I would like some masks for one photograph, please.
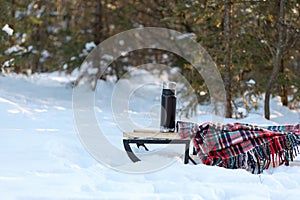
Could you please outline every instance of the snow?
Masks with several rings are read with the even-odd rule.
[[[195,37],[195,33],[185,33],[187,34],[183,34],[181,35],[176,37],[176,39],[181,40],[187,38],[194,38]]]
[[[96,47],[96,44],[93,42],[89,42],[85,44],[85,48],[88,52],[89,51]]]
[[[98,73],[99,69],[98,71],[98,68],[88,68],[88,71],[87,69],[88,74],[93,75],[94,73],[94,75]]]
[[[48,57],[52,55],[48,52],[50,51],[44,50],[43,50],[41,54],[44,58],[48,58]]]
[[[250,79],[247,83],[250,85],[255,85],[257,83],[252,79]]]
[[[20,55],[21,54],[26,52],[27,50],[26,48],[19,45],[15,45],[11,47],[6,50],[5,53],[5,54],[9,55],[8,54],[16,53]]]
[[[106,54],[104,54],[101,58],[108,61],[113,61],[114,57],[110,55]]]
[[[7,24],[6,23],[2,29],[2,31],[6,32],[9,36],[13,35],[14,30]]]
[[[66,86],[69,82],[74,81],[76,77],[56,72],[57,73],[33,75],[29,77],[17,75],[10,75],[0,76],[0,164],[0,193],[1,199],[156,199],[228,199],[236,200],[245,199],[299,199],[300,193],[300,162],[299,158],[289,166],[283,166],[267,169],[262,175],[254,175],[242,169],[233,170],[210,166],[201,165],[183,164],[181,152],[172,152],[160,151],[155,161],[159,162],[169,156],[174,157],[173,163],[157,171],[137,174],[125,173],[110,168],[96,161],[87,151],[80,141],[75,128],[72,106],[72,88]],[[110,132],[106,136],[117,148],[122,149],[122,133],[112,115],[109,101],[115,87],[113,83],[100,81],[96,93],[95,113],[99,122],[101,122],[103,132]],[[152,122],[152,113],[158,108],[150,106],[159,103],[157,85],[150,85],[143,87],[151,91],[147,93],[141,88],[131,94],[128,105],[128,111],[132,120],[145,126]],[[271,122],[262,117],[263,107],[250,113],[247,118],[239,120],[226,118],[225,122],[238,121],[261,125],[275,124],[300,123],[300,113],[281,106],[278,97],[271,100]],[[201,122],[207,121],[210,117],[204,106],[198,112],[197,120]],[[135,148],[135,152],[141,152],[141,159],[145,150]],[[148,146],[155,153],[158,146]],[[124,81],[124,90],[130,83]],[[128,160],[128,166],[138,165],[132,163]]]
[[[3,63],[3,67],[7,67],[11,66],[14,61],[14,58],[9,59],[11,60],[7,60]]]

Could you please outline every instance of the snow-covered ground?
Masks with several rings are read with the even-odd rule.
[[[290,166],[282,166],[266,170],[262,175],[254,175],[244,170],[232,170],[216,167],[190,164],[184,165],[179,154],[174,155],[175,163],[154,172],[138,174],[125,173],[109,168],[98,162],[90,155],[81,143],[75,128],[72,107],[72,89],[67,83],[74,78],[55,74],[47,75],[35,75],[28,78],[14,75],[0,76],[0,199],[18,199],[22,200],[41,199],[206,199],[231,199],[235,200],[244,199],[299,199],[300,193],[300,157]],[[103,132],[109,131],[108,139],[118,148],[122,149],[122,132],[117,125],[111,113],[110,104],[106,102],[105,94],[109,95],[113,88],[114,84],[101,82],[98,91],[101,97],[94,107],[97,118],[103,126]],[[271,101],[272,113],[272,121],[265,120],[262,116],[262,108],[252,113],[246,118],[240,121],[259,125],[296,123],[300,123],[300,114],[280,106],[279,100],[275,98]],[[142,94],[132,97],[129,104],[131,120],[147,124],[148,115],[142,112]],[[203,121],[208,118],[204,111],[200,113],[198,120]],[[159,99],[151,99],[153,105],[159,104]],[[231,119],[225,122],[238,120]]]

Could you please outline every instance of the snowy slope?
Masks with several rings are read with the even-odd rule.
[[[27,78],[14,75],[0,76],[0,195],[1,199],[19,199],[23,200],[32,199],[231,199],[235,200],[242,199],[299,199],[300,193],[300,157],[290,166],[283,166],[266,170],[262,175],[254,175],[242,170],[231,170],[215,167],[200,165],[183,165],[180,155],[173,155],[177,158],[173,164],[156,172],[141,174],[126,174],[106,167],[95,160],[86,150],[81,143],[76,133],[73,116],[72,105],[72,89],[65,85],[74,78],[52,74],[48,75],[37,75]],[[241,121],[264,125],[269,124],[296,123],[300,121],[299,113],[290,111],[280,106],[277,99],[273,99],[271,104],[272,108],[272,122],[262,118],[262,109],[257,110]],[[104,125],[103,129],[114,133],[107,138],[121,150],[122,132],[117,126],[110,112],[109,103],[105,104],[106,99],[104,95],[99,100],[99,105],[95,107],[97,118]],[[140,116],[141,107],[136,107],[131,112],[132,120],[147,122],[144,114]],[[101,92],[109,94],[114,86],[110,83],[102,83],[99,87]],[[198,119],[203,121],[207,119],[205,114],[201,114]],[[141,99],[137,98],[133,102],[140,103]],[[157,103],[157,99],[151,99],[153,104]],[[237,121],[233,119],[225,121]]]

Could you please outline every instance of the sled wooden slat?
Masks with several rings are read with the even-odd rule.
[[[179,139],[180,141],[180,138],[177,133],[170,133],[152,132],[135,131],[133,132],[125,132],[123,133],[123,137],[130,138],[146,138],[151,139],[149,138],[156,139]],[[186,140],[188,139],[183,139]]]

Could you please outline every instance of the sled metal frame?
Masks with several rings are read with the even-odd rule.
[[[191,140],[189,139],[180,139],[177,135],[177,133],[158,133],[158,135],[156,131],[154,135],[153,132],[137,131],[132,132],[134,133],[123,133],[123,137],[124,137],[123,141],[124,149],[125,149],[128,156],[133,162],[137,162],[141,160],[135,155],[135,154],[132,150],[130,144],[136,144],[138,148],[141,146],[145,148],[146,151],[149,151],[145,144],[181,144],[185,145],[184,152],[183,160],[184,164],[188,164],[190,159],[193,164],[197,164],[191,157],[189,153],[190,151],[190,144]],[[193,147],[193,153],[195,156],[195,151]],[[151,133],[153,134],[148,134]]]

